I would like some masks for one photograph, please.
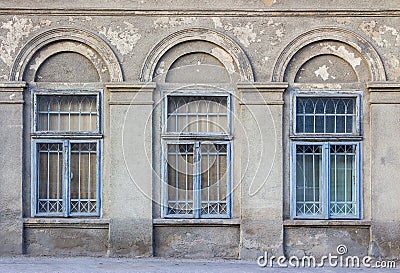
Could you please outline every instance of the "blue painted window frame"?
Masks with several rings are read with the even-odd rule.
[[[362,217],[362,130],[361,126],[362,114],[362,91],[306,91],[292,90],[290,94],[290,215],[291,219],[361,219]],[[296,133],[296,98],[301,97],[325,98],[329,97],[340,98],[347,98],[351,97],[356,99],[356,118],[355,122],[356,130],[351,133],[327,133],[323,134],[311,133]],[[356,185],[356,213],[353,215],[330,215],[330,161],[329,159],[330,153],[328,149],[332,145],[356,145],[355,165]],[[303,214],[299,215],[297,212],[296,187],[296,149],[298,145],[318,145],[322,147],[322,179],[320,187],[320,196],[322,209],[321,213],[313,214]]]
[[[91,89],[77,88],[62,90],[31,88],[32,99],[31,130],[31,215],[34,217],[100,217],[102,213],[102,188],[103,146],[102,122],[103,118],[103,106],[102,104],[103,90],[96,88]],[[43,131],[37,130],[38,111],[37,107],[38,97],[42,95],[49,96],[60,96],[64,95],[69,96],[83,96],[88,95],[97,97],[97,101],[96,106],[97,110],[96,127],[97,129],[91,132],[63,131]],[[71,183],[71,144],[92,144],[96,144],[96,209],[92,212],[71,212],[71,195],[70,191]],[[38,144],[60,144],[64,147],[61,152],[63,158],[62,171],[62,180],[61,184],[62,188],[62,212],[39,212],[39,205],[38,178],[40,165],[39,161]]]
[[[201,218],[205,219],[220,218],[232,218],[232,177],[232,154],[233,136],[232,115],[233,111],[231,94],[229,92],[216,90],[175,90],[172,92],[164,89],[163,98],[161,136],[162,147],[161,162],[161,177],[162,189],[161,202],[161,215],[165,218],[183,218],[192,219]],[[203,144],[227,144],[227,195],[226,199],[227,205],[227,214],[201,214],[198,209],[194,210],[192,214],[168,214],[168,176],[167,172],[168,166],[167,158],[168,150],[168,145],[173,144],[191,144],[195,145],[196,143]],[[205,96],[210,97],[214,96],[227,98],[228,129],[229,133],[184,133],[180,134],[175,132],[167,132],[168,99],[172,96],[185,96],[192,97]],[[201,193],[199,190],[201,186],[201,181],[198,173],[193,173],[194,179],[194,203],[201,204]]]

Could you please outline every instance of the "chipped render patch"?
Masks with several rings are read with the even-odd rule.
[[[284,37],[285,30],[282,23],[277,23],[272,20],[273,19],[269,19],[267,23],[267,26],[272,28],[275,29],[275,35],[269,37],[270,43],[273,46],[280,44],[282,40],[283,35]]]
[[[141,34],[138,33],[138,29],[133,26],[135,25],[124,21],[125,27],[117,26],[113,29],[110,26],[109,28],[103,27],[99,33],[105,36],[111,43],[111,44],[115,46],[122,55],[125,55],[130,53],[133,51],[134,47],[141,38]]]
[[[231,27],[233,26],[228,26],[224,29],[229,30],[231,30],[233,33],[245,47],[251,46],[250,45],[250,44],[256,41],[257,34],[254,32],[254,28],[253,24],[249,23],[248,23],[244,26],[239,26]]]
[[[159,17],[161,18],[157,18],[153,23],[154,27],[154,29],[163,28],[167,28],[180,26],[185,25],[189,25],[193,23],[198,19],[194,17]]]
[[[367,36],[371,38],[376,42],[378,46],[383,47],[389,47],[393,45],[396,46],[400,46],[400,34],[398,30],[392,27],[385,25],[381,25],[376,21],[372,21],[368,22],[363,22],[359,27]],[[393,40],[394,37],[394,42]]]
[[[350,64],[354,69],[361,64],[361,60],[363,60],[359,57],[355,57],[355,54],[349,51],[344,47],[346,46],[340,46],[337,48],[334,46],[329,45],[325,47],[327,49],[333,53],[334,53],[343,58],[348,62],[350,63]]]
[[[320,67],[314,72],[317,77],[319,76],[325,81],[329,79],[329,75],[328,70],[330,68],[325,65],[321,66],[323,67]]]
[[[264,3],[265,5],[270,7],[271,6],[277,2],[277,0],[264,0]]]
[[[218,17],[213,17],[211,18],[214,24],[214,27],[217,28],[223,28],[223,25],[220,18]]]
[[[338,17],[340,18],[336,18],[336,22],[340,24],[344,24],[345,25],[350,24],[350,22],[351,22],[349,17]]]
[[[12,66],[14,56],[16,52],[19,47],[21,42],[24,37],[28,37],[30,33],[40,28],[38,25],[34,26],[32,20],[24,18],[19,18],[15,16],[10,20],[2,23],[0,28],[6,30],[5,35],[0,36],[1,43],[0,44],[0,58],[8,67]]]

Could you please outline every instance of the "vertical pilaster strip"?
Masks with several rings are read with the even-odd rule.
[[[240,138],[238,146],[242,149],[233,153],[241,156],[234,159],[240,163],[241,191],[241,228],[240,259],[255,259],[266,251],[279,256],[283,253],[283,167],[282,135],[283,93],[287,87],[287,83],[238,83],[237,88],[240,95],[240,121],[242,128],[238,138]]]
[[[400,82],[374,82],[368,84],[370,133],[368,137],[370,146],[364,145],[365,157],[369,156],[369,160],[364,160],[363,164],[364,200],[364,216],[371,216],[371,238],[369,254],[373,256],[391,258],[400,256],[400,248],[391,242],[400,242],[400,212],[398,209],[400,206],[400,189],[399,185],[400,169],[399,169],[400,157]]]
[[[0,82],[0,130],[1,134],[0,153],[0,235],[2,241],[0,248],[0,255],[11,255],[22,254],[23,248],[23,227],[22,194],[23,164],[23,158],[29,155],[29,151],[23,151],[23,106],[24,102],[23,95],[26,86],[26,82]]]
[[[108,83],[106,88],[109,93],[109,132],[105,132],[105,142],[107,142],[105,153],[105,157],[109,156],[110,171],[109,182],[109,200],[103,200],[109,204],[110,227],[109,250],[111,256],[141,257],[146,256],[151,256],[153,252],[152,245],[152,176],[153,172],[152,165],[152,126],[153,92],[155,88],[155,83]]]

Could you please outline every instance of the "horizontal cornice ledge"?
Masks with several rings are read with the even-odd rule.
[[[268,8],[240,9],[198,9],[154,9],[132,8],[122,8],[118,9],[110,8],[42,8],[34,8],[23,7],[19,8],[4,8],[0,9],[0,15],[43,15],[47,16],[51,15],[72,16],[77,16],[81,15],[87,16],[142,16],[223,16],[230,17],[235,16],[258,17],[273,17],[284,16],[297,17],[312,16],[314,17],[319,16],[323,17],[330,16],[349,16],[353,17],[357,16],[392,17],[396,17],[400,15],[400,9],[354,9],[350,8],[338,9],[274,9]]]
[[[153,92],[156,87],[156,83],[154,82],[148,82],[144,83],[136,82],[138,83],[122,82],[124,83],[118,82],[113,82],[111,83],[106,83],[105,86],[110,92]]]
[[[400,82],[369,82],[368,84],[367,82],[367,87],[370,92],[400,92]]]
[[[0,82],[0,92],[11,92],[9,91],[19,92],[17,91],[23,92],[24,89],[27,85],[27,83],[23,81],[11,81],[7,82]]]
[[[288,83],[284,82],[241,82],[237,83],[237,88],[239,91],[250,92],[279,92],[283,93],[288,87]]]
[[[108,229],[110,224],[110,219],[97,219],[99,218],[91,219],[83,219],[75,218],[77,219],[67,218],[23,218],[23,224],[25,228],[67,228],[90,229]]]
[[[169,218],[171,219],[153,219],[153,225],[156,226],[160,227],[167,226],[165,227],[172,226],[192,226],[196,227],[203,226],[212,226],[216,227],[233,226],[240,226],[241,220],[236,218],[232,219],[175,219]]]

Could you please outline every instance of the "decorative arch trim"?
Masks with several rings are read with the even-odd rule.
[[[93,33],[85,30],[72,28],[57,28],[49,30],[38,35],[33,38],[22,48],[17,57],[11,70],[10,77],[11,81],[22,81],[28,65],[31,61],[34,55],[47,46],[53,43],[68,41],[78,42],[88,47],[97,53],[101,58],[104,65],[108,69],[109,79],[105,79],[100,74],[100,81],[123,82],[123,74],[118,60],[115,54],[109,46],[99,37]],[[73,52],[80,53],[85,56],[85,52],[79,52],[79,47]],[[64,49],[60,49],[59,52],[64,52]]]
[[[383,63],[379,55],[373,46],[369,42],[359,35],[347,29],[334,27],[326,27],[324,28],[315,29],[302,34],[289,43],[280,54],[275,64],[272,76],[272,81],[276,82],[280,82],[284,81],[286,71],[294,55],[307,46],[313,43],[331,40],[343,43],[351,47],[359,53],[365,59],[367,64],[369,67],[371,75],[371,81],[386,81],[386,75]]]
[[[242,48],[231,38],[221,33],[214,30],[203,28],[192,28],[178,31],[166,37],[157,44],[148,54],[142,68],[141,77],[141,82],[147,82],[152,81],[157,65],[160,60],[166,52],[175,46],[181,43],[191,41],[205,41],[216,44],[226,51],[233,59],[239,71],[237,71],[240,75],[242,81],[249,81],[254,82],[254,77],[251,65],[249,60]]]

